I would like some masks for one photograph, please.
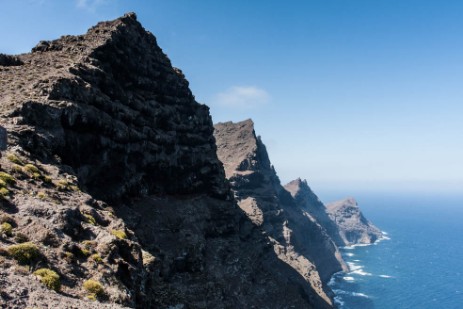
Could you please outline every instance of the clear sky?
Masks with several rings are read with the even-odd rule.
[[[112,19],[131,11],[136,12],[141,23],[154,34],[174,65],[183,70],[198,101],[209,105],[214,122],[252,118],[269,151],[271,159],[282,181],[286,182],[298,177],[305,178],[315,190],[380,190],[384,191],[453,192],[463,191],[463,1],[399,0],[325,0],[285,1],[149,0],[0,0],[0,53],[27,53],[39,40],[56,38],[64,34],[81,34],[98,21]]]

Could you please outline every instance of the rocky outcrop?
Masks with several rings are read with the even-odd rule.
[[[315,193],[311,190],[306,181],[299,178],[288,183],[285,188],[293,197],[298,205],[308,213],[317,222],[325,229],[336,245],[341,247],[358,244],[370,244],[382,237],[382,232],[364,217],[359,208],[356,201],[352,198],[348,198],[344,200],[325,205],[320,200]]]
[[[57,40],[41,42],[28,54],[0,58],[0,121],[8,131],[8,148],[1,158],[0,187],[0,284],[2,305],[11,308],[62,306],[83,307],[197,308],[328,308],[330,301],[324,294],[319,277],[340,269],[339,262],[328,254],[326,265],[317,272],[310,254],[321,254],[301,248],[308,241],[291,230],[297,223],[289,202],[283,208],[279,203],[292,198],[280,187],[261,142],[255,138],[247,146],[256,147],[254,152],[242,151],[246,158],[240,161],[239,174],[232,182],[243,200],[249,201],[249,211],[257,211],[255,216],[246,216],[232,199],[221,162],[217,158],[211,119],[207,107],[196,102],[181,71],[172,67],[170,61],[158,46],[155,37],[141,26],[133,13],[112,21],[100,23],[81,36],[65,36]],[[40,268],[50,269],[58,275],[61,286],[58,293],[44,288],[48,281],[33,272]],[[335,253],[335,247],[322,236],[313,236],[314,246],[328,253]]]
[[[234,123],[230,122],[215,124],[215,134],[217,145],[217,153],[219,158],[224,164],[226,175],[229,180],[235,197],[240,207],[253,224],[255,229],[262,231],[267,237],[278,257],[302,275],[317,293],[328,302],[330,292],[325,284],[334,272],[346,269],[337,248],[325,231],[305,210],[297,205],[289,193],[282,187],[275,171],[271,164],[265,147],[260,138],[255,135],[253,123],[250,119],[242,122]]]
[[[336,224],[338,226],[339,234],[345,244],[345,245],[364,244],[370,244],[384,236],[381,231],[369,221],[365,218],[360,210],[356,201],[354,198],[348,198],[343,200],[331,203],[326,205],[327,210],[330,217]]]
[[[339,228],[336,224],[330,217],[325,206],[311,189],[308,185],[306,180],[302,180],[299,178],[288,183],[284,187],[292,196],[295,200],[297,205],[306,211],[318,223],[323,227],[337,246],[344,246],[348,245],[340,235]]]

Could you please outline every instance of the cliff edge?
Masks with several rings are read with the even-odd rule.
[[[238,205],[254,225],[253,229],[257,229],[267,237],[279,259],[295,269],[322,298],[331,303],[330,297],[331,293],[326,284],[333,273],[346,269],[338,250],[322,226],[310,217],[306,211],[297,206],[293,198],[281,185],[274,168],[271,164],[266,148],[260,137],[256,136],[252,119],[236,123],[230,122],[216,124],[214,133],[217,144],[217,152],[219,159],[223,162],[226,174]]]

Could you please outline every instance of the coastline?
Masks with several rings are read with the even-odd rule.
[[[352,259],[355,255],[351,252],[345,252],[348,251],[354,250],[359,247],[365,247],[377,245],[381,242],[387,240],[391,239],[386,231],[381,231],[382,236],[372,243],[368,244],[356,244],[347,246],[339,247],[341,254],[347,265],[349,269],[347,272],[343,271],[340,271],[333,274],[327,284],[327,285],[332,291],[334,295],[332,298],[334,308],[342,309],[345,304],[342,299],[342,295],[347,295],[357,297],[369,298],[369,296],[363,293],[346,291],[342,289],[335,288],[336,282],[338,280],[342,280],[350,282],[354,282],[355,278],[350,275],[367,276],[372,276],[373,274],[363,271],[363,266],[355,264],[360,261],[356,259]],[[385,275],[378,275],[379,277],[386,278],[391,278],[391,276]]]

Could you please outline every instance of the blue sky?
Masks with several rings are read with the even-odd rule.
[[[286,182],[298,177],[306,178],[315,190],[362,190],[430,192],[459,192],[463,187],[463,40],[463,1],[397,0],[381,0],[243,1],[200,1],[44,0],[0,1],[3,13],[0,22],[0,53],[27,53],[39,40],[56,38],[64,34],[81,34],[98,21],[112,19],[134,10],[145,28],[154,33],[160,45],[175,65],[183,70],[198,101],[209,105],[214,122],[252,118],[270,153],[271,159],[282,181]]]

